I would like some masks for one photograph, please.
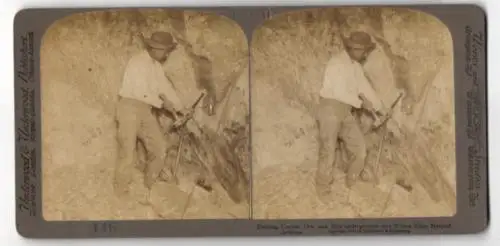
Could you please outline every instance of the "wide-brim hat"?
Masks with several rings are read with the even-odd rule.
[[[344,40],[344,44],[349,48],[358,49],[369,49],[374,48],[375,44],[372,40],[371,36],[367,33],[362,31],[356,31],[351,33],[348,37],[344,37],[343,40]]]
[[[154,32],[151,36],[150,38],[145,38],[144,41],[147,45],[153,48],[158,49],[168,49],[175,45],[174,39],[172,35],[170,33],[161,31],[159,32]]]

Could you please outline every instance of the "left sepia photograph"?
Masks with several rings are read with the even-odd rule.
[[[43,218],[48,221],[105,220],[225,219],[250,219],[249,105],[248,84],[248,46],[246,36],[237,23],[226,17],[210,13],[177,10],[139,9],[120,9],[73,14],[54,22],[43,36],[40,57],[42,126],[42,168]]]

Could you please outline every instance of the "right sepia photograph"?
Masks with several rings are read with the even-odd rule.
[[[349,7],[302,10],[273,15],[254,31],[251,42],[251,71],[250,75],[252,172],[252,219],[261,219],[441,217],[453,216],[456,212],[456,180],[453,49],[452,38],[448,28],[436,17],[426,13],[402,8],[353,8]]]

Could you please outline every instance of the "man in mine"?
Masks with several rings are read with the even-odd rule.
[[[359,124],[352,113],[353,109],[363,109],[373,113],[374,117],[384,117],[388,114],[382,102],[378,97],[364,71],[362,64],[371,52],[377,47],[370,35],[364,32],[357,31],[351,33],[349,37],[343,39],[344,48],[329,60],[325,69],[322,88],[319,93],[320,97],[319,106],[317,112],[317,122],[319,130],[319,156],[315,182],[318,194],[321,198],[330,193],[330,186],[333,182],[333,174],[336,151],[339,140],[343,143],[350,156],[349,160],[350,164],[346,176],[346,186],[351,187],[365,171],[365,160],[367,153],[367,149],[363,133]]]
[[[142,142],[147,152],[146,157],[147,161],[145,169],[144,182],[146,187],[150,188],[158,178],[161,172],[166,170],[167,177],[172,174],[169,170],[172,163],[165,163],[167,150],[175,144],[165,136],[154,113],[155,110],[166,110],[174,119],[178,117],[192,117],[193,109],[184,107],[175,90],[172,83],[165,75],[162,65],[177,46],[173,36],[167,32],[154,32],[150,38],[144,38],[146,48],[131,58],[126,66],[119,95],[116,112],[118,151],[118,158],[114,180],[115,190],[120,194],[127,193],[129,185],[132,181],[132,169],[134,165],[137,139]]]

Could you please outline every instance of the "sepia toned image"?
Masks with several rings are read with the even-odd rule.
[[[40,61],[42,110],[42,170],[43,216],[45,220],[107,220],[182,219],[225,219],[250,217],[249,198],[250,191],[249,134],[248,46],[245,35],[238,25],[228,18],[206,13],[175,10],[136,9],[123,9],[72,14],[53,23],[43,36]]]
[[[374,218],[403,217],[447,217],[456,214],[456,184],[453,51],[451,34],[445,25],[432,15],[403,8],[355,7],[300,10],[274,15],[253,32],[251,43],[251,77],[252,153],[252,219]]]

